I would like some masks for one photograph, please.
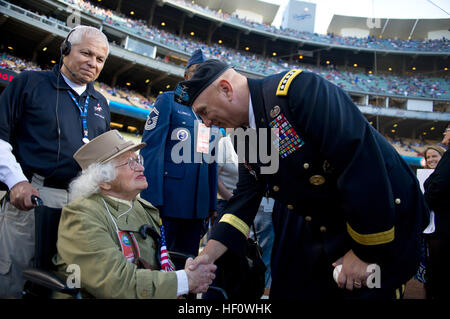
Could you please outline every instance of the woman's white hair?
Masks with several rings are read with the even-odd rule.
[[[100,192],[99,184],[105,182],[105,183],[113,181],[117,176],[117,170],[115,167],[115,161],[111,161],[104,164],[94,163],[92,164],[70,183],[69,188],[69,201],[72,201],[80,197],[88,197],[92,195]]]

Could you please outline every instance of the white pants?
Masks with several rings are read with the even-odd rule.
[[[27,211],[20,210],[11,205],[9,201],[3,200],[0,210],[0,298],[20,298],[24,283],[22,276],[22,271],[28,268],[32,267],[35,247],[35,228],[34,209]],[[64,190],[46,187],[43,186],[43,178],[35,174],[32,179],[31,184],[38,190],[44,205],[50,207],[57,208],[61,208],[68,203],[68,192]]]

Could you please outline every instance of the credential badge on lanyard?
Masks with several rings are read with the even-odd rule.
[[[201,121],[197,116],[197,115],[192,109],[192,112],[194,115],[198,124],[196,143],[196,152],[208,154],[209,152],[210,130],[210,128],[208,127],[203,123]]]
[[[89,96],[87,96],[84,104],[84,108],[82,109],[80,105],[76,99],[71,91],[68,91],[69,94],[76,106],[78,107],[82,121],[83,136],[82,140],[85,144],[89,142],[88,136],[87,117],[89,102]]]
[[[136,257],[140,257],[139,247],[137,242],[133,234],[129,232],[123,231],[119,231],[118,227],[105,201],[102,199],[105,207],[115,227],[116,231],[121,247],[122,252],[124,256],[128,261],[133,262],[135,258]],[[138,256],[135,256],[133,250],[131,241],[133,241],[134,245],[136,248],[137,252],[136,252]]]
[[[207,127],[204,123],[199,122],[197,136],[197,152],[202,153],[208,154],[209,152],[210,129],[211,128]]]

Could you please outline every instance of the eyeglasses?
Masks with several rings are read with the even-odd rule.
[[[144,160],[142,156],[143,155],[139,155],[135,158],[132,158],[130,157],[127,163],[121,164],[115,167],[118,168],[124,166],[128,164],[131,170],[136,171],[138,163],[139,164],[142,166],[144,165]]]

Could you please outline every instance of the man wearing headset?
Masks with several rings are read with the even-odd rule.
[[[93,84],[102,70],[109,52],[109,45],[106,36],[98,29],[86,26],[78,26],[72,30],[62,44],[60,64],[55,66],[52,71],[26,71],[16,76],[0,97],[0,182],[6,184],[9,190],[2,202],[0,213],[0,297],[20,297],[23,284],[22,270],[31,266],[34,253],[34,204],[31,200],[31,195],[38,195],[46,206],[60,208],[67,204],[68,195],[67,190],[69,182],[78,174],[80,168],[73,158],[75,151],[90,140],[110,129],[110,110],[105,97],[95,90]]]

